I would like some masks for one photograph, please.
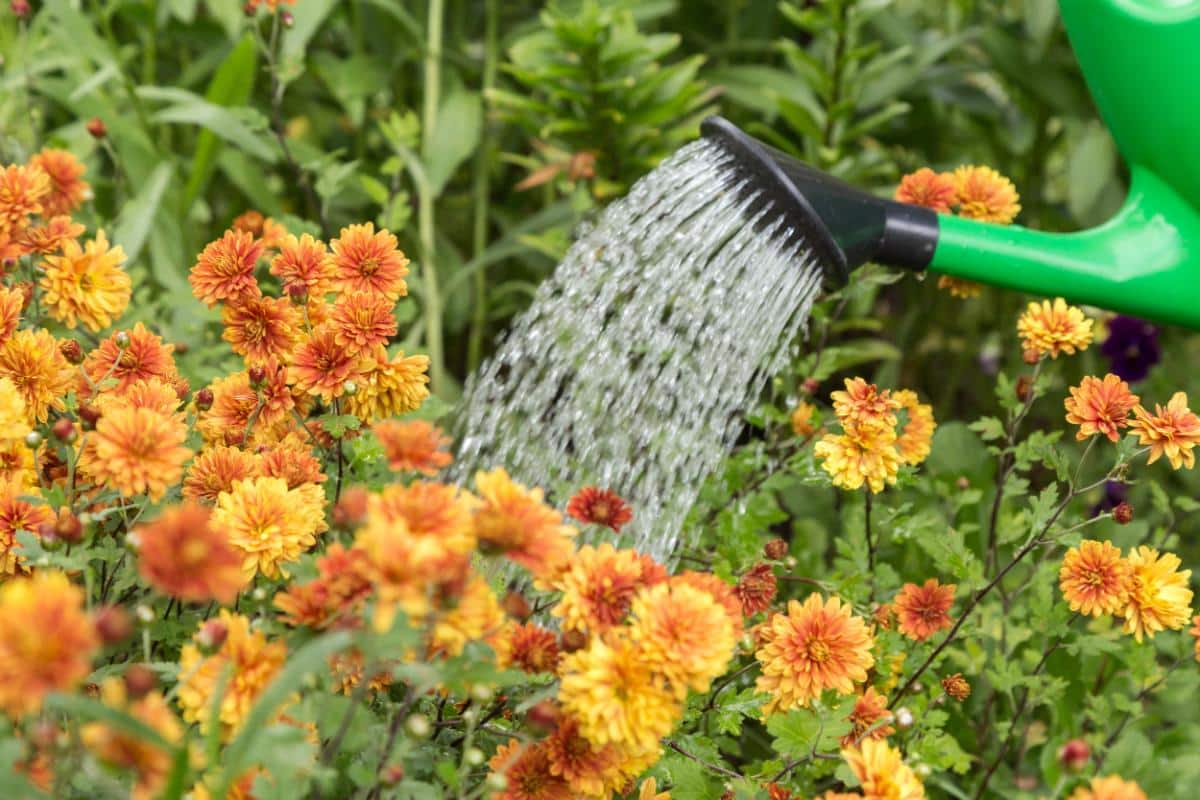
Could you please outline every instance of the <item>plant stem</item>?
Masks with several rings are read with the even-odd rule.
[[[490,153],[490,126],[487,122],[488,106],[488,94],[495,86],[498,69],[498,52],[499,0],[485,0],[485,32],[482,89],[485,122],[480,146],[476,156],[474,191],[473,259],[480,259],[487,245],[490,185],[489,175]],[[472,373],[482,361],[483,343],[487,322],[487,281],[486,270],[476,270],[474,277],[474,306],[468,345],[467,368]]]
[[[420,191],[418,210],[418,227],[423,269],[421,274],[425,309],[426,344],[430,361],[430,390],[435,393],[444,388],[445,368],[443,349],[442,313],[438,284],[436,261],[435,207],[432,187],[426,181]],[[424,63],[423,116],[422,120],[423,150],[425,154],[431,152],[437,134],[436,125],[440,99],[440,62],[442,57],[444,0],[429,0],[426,49]]]
[[[685,750],[673,741],[667,740],[666,744],[668,748],[685,757],[708,770],[727,777],[735,779],[742,779],[740,774],[720,765],[704,761],[697,756]]]
[[[875,552],[871,522],[872,502],[872,494],[868,487],[864,492],[864,526],[867,550],[868,575],[868,579],[871,589],[870,599],[874,600],[874,580]]]

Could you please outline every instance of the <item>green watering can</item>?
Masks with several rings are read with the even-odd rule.
[[[816,252],[831,283],[844,284],[851,270],[868,261],[938,273],[1102,307],[1156,321],[1200,328],[1200,0],[1059,0],[1063,20],[1091,92],[1132,174],[1131,188],[1122,209],[1108,222],[1090,230],[1061,234],[979,222],[873,197],[770,148],[719,117],[706,119],[701,131],[734,154],[733,167],[764,198],[787,215],[793,233]]]

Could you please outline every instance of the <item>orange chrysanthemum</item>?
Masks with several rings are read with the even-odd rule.
[[[242,568],[243,555],[234,547],[226,530],[213,524],[210,510],[193,502],[165,510],[154,522],[137,527],[134,538],[137,548],[139,573],[148,584],[164,594],[188,602],[215,602],[224,604],[232,602],[247,583]]]
[[[25,498],[34,492],[20,481],[4,480],[0,482],[0,575],[8,576],[20,573],[19,543],[16,538],[17,531],[26,531],[37,533],[40,526],[52,522],[55,517],[50,508],[44,505],[36,505]]]
[[[0,343],[9,339],[18,327],[24,307],[25,296],[18,290],[0,286]]]
[[[302,416],[311,407],[311,398],[305,395],[296,393],[288,383],[289,375],[288,370],[275,357],[269,357],[258,366],[264,371],[265,378],[258,390],[259,411],[254,421],[254,433],[256,439],[276,439],[284,434],[291,426],[293,420],[298,414]]]
[[[248,232],[228,230],[222,238],[207,245],[198,257],[189,275],[189,281],[196,297],[211,308],[221,301],[258,297],[262,293],[254,277],[255,266],[266,248]]]
[[[393,584],[429,583],[447,579],[461,572],[467,563],[476,543],[472,517],[475,501],[469,494],[450,484],[417,481],[406,486],[397,484],[386,487],[381,494],[371,498],[365,526],[360,530],[356,541],[377,568],[380,579]]]
[[[1083,440],[1100,432],[1115,444],[1120,438],[1120,429],[1128,427],[1130,411],[1138,405],[1139,397],[1131,393],[1128,384],[1117,376],[1109,373],[1102,379],[1090,376],[1084,377],[1079,386],[1069,388],[1070,396],[1064,400],[1067,422],[1081,426],[1076,436],[1077,440]]]
[[[159,500],[170,487],[178,483],[183,473],[183,466],[193,453],[184,445],[188,432],[186,424],[175,416],[167,415],[151,408],[138,408],[116,402],[106,407],[89,440],[90,447],[85,452],[86,458],[81,467],[100,484],[116,489],[127,497],[146,493],[152,500]]]
[[[323,520],[312,513],[311,504],[299,489],[289,490],[286,481],[280,478],[256,477],[235,482],[232,490],[219,495],[211,523],[228,533],[231,544],[242,554],[242,569],[250,578],[259,573],[271,578],[288,575],[283,565],[296,560],[316,543],[315,532]]]
[[[335,541],[316,562],[318,577],[304,584],[290,584],[286,590],[274,596],[274,606],[281,611],[281,618],[286,624],[320,629],[340,624],[349,624],[359,616],[366,601],[373,591],[370,562],[366,553],[358,548],[347,549]]]
[[[524,744],[514,738],[507,744],[501,745],[488,764],[493,772],[501,774],[506,778],[506,785],[504,790],[492,794],[493,800],[571,800],[572,794],[567,782],[561,777],[551,773],[547,751],[543,744]]]
[[[1132,587],[1132,565],[1123,559],[1120,550],[1107,541],[1083,540],[1077,548],[1070,548],[1064,557],[1060,572],[1060,588],[1072,611],[1091,616],[1120,613],[1125,607]]]
[[[448,657],[456,657],[462,654],[467,644],[478,641],[492,642],[503,635],[505,628],[505,618],[498,599],[485,579],[477,575],[467,581],[449,609],[434,619],[430,636],[429,651],[431,655],[444,655]]]
[[[87,168],[71,152],[61,149],[47,148],[30,158],[30,165],[42,169],[50,179],[50,191],[42,201],[42,215],[49,217],[60,215],[68,215],[92,196],[91,187],[82,179]]]
[[[972,219],[1001,224],[1011,223],[1021,210],[1018,193],[1011,181],[990,167],[982,166],[963,166],[956,169],[953,175],[956,195],[955,200],[959,215]]]
[[[948,613],[953,604],[956,588],[955,584],[941,585],[937,579],[929,578],[922,587],[908,582],[904,585],[891,604],[898,621],[898,630],[908,637],[916,641],[924,641],[940,630],[951,627],[952,622]]]
[[[1087,787],[1079,787],[1071,795],[1069,800],[1147,800],[1147,796],[1137,783],[1132,781],[1126,781],[1116,775],[1104,777],[1093,777]]]
[[[65,409],[64,398],[71,388],[74,369],[61,353],[56,339],[45,330],[40,328],[35,330],[19,330],[0,345],[0,376],[9,378],[20,393],[32,420],[46,422],[50,410],[61,411]]]
[[[616,533],[633,518],[632,511],[621,497],[612,490],[589,486],[579,490],[568,502],[566,512],[569,516],[586,524],[594,524],[608,527]]]
[[[583,737],[576,720],[566,717],[561,719],[555,731],[544,741],[551,774],[562,778],[577,796],[595,798],[608,797],[623,781],[621,766],[622,755],[613,745],[597,747]]]
[[[139,322],[131,329],[124,332],[128,339],[127,345],[122,348],[116,332],[105,340],[85,358],[83,369],[88,375],[92,383],[98,385],[107,379],[115,380],[116,384],[111,390],[102,385],[99,390],[123,394],[132,384],[153,378],[157,378],[173,386],[178,385],[179,377],[173,358],[174,345],[164,343],[162,339],[146,328],[143,323]],[[81,387],[81,393],[90,394],[90,387],[85,382]]]
[[[892,427],[854,429],[854,433],[838,434],[827,434],[816,443],[813,450],[814,456],[822,462],[822,467],[831,477],[834,485],[849,490],[857,490],[865,484],[873,494],[882,492],[886,486],[895,484],[901,462],[899,453],[896,447],[897,435]]]
[[[321,463],[306,446],[289,440],[260,454],[261,475],[285,479],[289,489],[295,489],[307,484],[322,484],[327,477],[321,470]]]
[[[0,169],[0,232],[7,232],[23,228],[29,216],[42,213],[44,209],[44,202],[51,192],[51,181],[46,172],[39,167],[30,165],[10,165]]]
[[[829,688],[845,695],[855,693],[855,683],[866,681],[867,671],[876,663],[872,654],[873,639],[864,620],[852,614],[851,607],[834,596],[825,601],[815,592],[802,604],[794,600],[789,602],[787,614],[775,614],[764,625],[764,643],[755,654],[763,669],[756,685],[758,690],[772,695],[764,709],[765,714],[807,706]]]
[[[913,770],[904,763],[900,752],[892,748],[884,741],[873,739],[865,739],[858,748],[843,749],[842,755],[860,782],[864,797],[870,800],[923,800],[926,796],[923,785]]]
[[[1053,302],[1046,300],[1030,303],[1018,321],[1017,328],[1025,349],[1041,356],[1056,358],[1061,353],[1071,354],[1084,350],[1091,344],[1093,337],[1093,321],[1087,318],[1079,308],[1067,305],[1063,298],[1056,298]]]
[[[93,624],[84,611],[85,594],[60,572],[41,569],[28,579],[14,579],[0,585],[0,707],[11,717],[17,718],[39,710],[47,694],[56,691],[71,691],[91,672],[91,660],[100,645]]]
[[[983,286],[976,282],[945,275],[939,276],[937,285],[939,289],[945,289],[954,297],[962,299],[970,299],[979,296],[982,292]]]
[[[545,505],[541,488],[528,489],[512,480],[502,467],[489,472],[477,472],[475,478],[475,490],[483,502],[475,513],[474,521],[477,539],[486,547],[502,553],[531,572],[535,577],[548,578],[566,566],[572,554],[575,529],[563,524],[559,511]]]
[[[40,225],[31,226],[22,231],[17,238],[20,244],[29,251],[43,255],[49,255],[60,251],[69,243],[74,241],[86,231],[85,225],[74,222],[69,216],[62,215],[51,218]]]
[[[52,316],[73,330],[79,322],[93,332],[109,326],[124,313],[132,294],[132,283],[130,277],[122,268],[126,255],[120,246],[110,247],[104,233],[101,229],[94,239],[81,248],[75,240],[67,240],[61,255],[50,255],[45,258],[45,272],[40,282],[44,299]]]
[[[35,466],[33,452],[21,441],[0,442],[0,481],[12,483],[26,491],[37,488],[38,484],[38,475]],[[43,457],[47,457],[50,451],[42,450]]]
[[[212,723],[213,697],[219,685],[225,687],[216,722],[220,723],[222,739],[228,741],[241,726],[254,703],[282,668],[287,656],[287,645],[281,641],[268,642],[261,630],[252,630],[249,618],[221,608],[218,620],[226,628],[226,638],[218,651],[207,657],[203,654],[201,636],[198,630],[193,642],[183,646],[179,661],[178,699],[186,722],[198,722],[206,732]]]
[[[894,196],[897,201],[922,206],[941,213],[948,213],[957,196],[956,182],[953,175],[946,173],[938,173],[927,167],[903,176]]]
[[[1184,392],[1176,392],[1165,407],[1156,404],[1153,416],[1140,404],[1134,408],[1135,419],[1130,424],[1131,432],[1137,434],[1141,445],[1150,447],[1150,454],[1147,463],[1152,464],[1162,456],[1166,456],[1174,470],[1185,466],[1190,469],[1196,464],[1193,449],[1200,441],[1200,418],[1188,408],[1188,398]]]
[[[887,698],[880,694],[872,687],[868,687],[858,698],[848,720],[853,725],[852,730],[841,739],[841,747],[852,747],[858,745],[862,739],[884,739],[894,733],[894,727],[883,723],[891,721],[892,715],[887,706]]]
[[[734,628],[724,610],[710,594],[683,581],[671,579],[642,590],[636,595],[631,606],[631,638],[642,648],[642,657],[658,675],[664,676],[681,700],[685,698],[689,689],[706,692],[712,679],[724,673],[734,654],[736,643]]]
[[[31,430],[29,418],[22,395],[10,379],[6,377],[0,377],[0,442],[9,443],[19,440],[23,440]]]
[[[572,556],[568,566],[555,583],[555,587],[563,592],[562,597],[552,610],[552,614],[562,619],[563,629],[589,633],[601,633],[623,622],[629,614],[634,595],[642,588],[664,582],[668,576],[666,570],[649,556],[627,549],[618,550],[606,542],[596,547],[585,545]]]
[[[232,299],[224,308],[222,314],[224,329],[222,338],[229,343],[234,352],[244,356],[248,365],[259,365],[273,357],[284,363],[290,360],[291,353],[300,340],[303,321],[300,311],[286,298],[251,297]]]
[[[184,498],[210,505],[214,505],[219,494],[231,490],[235,481],[253,477],[260,473],[260,458],[254,454],[242,450],[221,445],[216,445],[202,451],[194,460],[182,485],[182,494]]]
[[[971,691],[970,683],[965,679],[961,673],[955,673],[942,678],[940,683],[944,692],[949,696],[958,701],[962,702],[969,698]]]
[[[734,589],[735,594],[740,602],[743,615],[751,616],[770,607],[777,590],[777,581],[772,565],[765,563],[758,563],[740,577]]]
[[[896,449],[904,463],[914,466],[921,464],[931,452],[933,435],[936,428],[932,407],[927,404],[921,404],[915,392],[906,389],[893,392],[892,397],[907,414],[907,418],[895,442]]]
[[[104,722],[94,722],[81,726],[80,741],[100,760],[114,767],[132,770],[136,777],[130,796],[130,800],[151,800],[158,797],[165,786],[174,758],[172,750]],[[155,732],[169,745],[175,745],[183,738],[184,728],[160,692],[151,692],[135,699],[129,699],[124,682],[117,678],[108,678],[100,686],[100,696],[106,706],[131,717]]]
[[[365,362],[369,362],[356,378],[358,392],[346,398],[346,409],[363,420],[370,421],[397,416],[417,410],[428,397],[428,357],[423,355],[405,356],[401,351],[389,360],[385,348],[378,346],[369,353],[362,353]]]
[[[1189,630],[1189,634],[1193,637],[1194,641],[1193,643],[1195,659],[1200,663],[1200,616],[1193,617],[1193,627]]]
[[[848,378],[844,382],[845,390],[832,392],[831,396],[835,413],[844,426],[856,429],[868,429],[894,428],[897,424],[896,410],[902,406],[889,390],[881,390],[875,385],[857,377],[852,379]]]
[[[280,245],[280,251],[271,261],[270,272],[281,280],[285,294],[295,285],[303,286],[308,297],[320,299],[333,290],[333,282],[336,275],[333,259],[324,243],[304,233],[300,238],[289,234]]]
[[[313,330],[310,336],[295,349],[289,371],[289,381],[300,391],[320,397],[327,402],[344,394],[346,381],[357,380],[363,367],[358,355],[339,345],[336,339],[336,330],[331,323],[326,323]]]
[[[800,402],[793,410],[790,415],[790,426],[795,435],[802,438],[808,438],[815,432],[816,428],[814,422],[816,407],[810,403]]]
[[[507,640],[503,645],[504,657],[500,660],[502,666],[512,665],[529,674],[552,673],[556,670],[560,655],[556,636],[553,632],[533,623],[515,624],[507,635]]]
[[[1124,630],[1140,642],[1145,634],[1152,639],[1156,632],[1168,629],[1177,630],[1185,626],[1190,618],[1193,593],[1188,586],[1191,570],[1178,571],[1181,559],[1170,553],[1159,554],[1153,547],[1141,546],[1132,550],[1127,559],[1133,571],[1128,601],[1124,611],[1125,621]]]
[[[441,429],[424,420],[401,421],[397,420],[385,420],[372,425],[372,431],[380,441],[390,469],[397,471],[409,471],[432,476],[451,463],[454,459],[448,451],[451,440]]]
[[[336,274],[335,288],[343,292],[365,291],[377,293],[394,301],[408,292],[404,279],[408,272],[408,259],[398,248],[396,237],[386,230],[375,231],[373,223],[368,223],[350,226],[342,229],[338,238],[330,242]]]
[[[724,610],[734,628],[736,638],[740,638],[743,632],[743,612],[742,605],[735,592],[735,588],[716,575],[711,573],[688,570],[674,576],[673,580],[691,585],[708,593]]]
[[[329,660],[330,671],[335,689],[346,696],[353,696],[355,690],[361,683],[366,673],[365,657],[361,651],[354,649],[332,655]],[[369,678],[367,688],[373,694],[386,691],[392,683],[392,677],[390,669],[373,670]]]
[[[104,394],[97,398],[95,406],[102,412],[113,405],[126,405],[133,408],[147,408],[167,416],[172,416],[178,412],[181,400],[175,387],[158,378],[152,378],[131,383],[122,395]]]
[[[386,345],[399,328],[393,312],[394,301],[376,292],[353,291],[341,294],[334,306],[331,321],[334,327],[335,341],[341,346],[356,353],[361,352],[377,345]]]

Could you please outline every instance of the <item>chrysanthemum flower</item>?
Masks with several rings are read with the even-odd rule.
[[[887,706],[887,698],[880,694],[872,687],[868,687],[858,698],[848,720],[853,726],[851,731],[841,739],[841,747],[855,747],[861,740],[872,739],[885,739],[894,732],[894,727],[879,723],[891,721],[892,715]]]
[[[0,441],[10,442],[24,439],[31,429],[23,397],[9,377],[0,377]]]
[[[107,393],[99,396],[96,400],[95,407],[102,413],[113,405],[150,409],[169,417],[178,415],[181,401],[176,389],[158,377],[131,383],[122,395]]]
[[[192,267],[189,278],[195,296],[211,308],[221,301],[261,296],[261,291],[254,277],[255,266],[265,251],[263,244],[247,232],[228,230],[222,238],[207,245],[197,258],[197,263]]]
[[[65,409],[64,398],[71,388],[74,369],[60,352],[57,340],[44,329],[18,331],[0,345],[0,376],[9,378],[20,393],[32,420],[45,422],[51,409],[61,411]]]
[[[397,420],[385,420],[372,425],[372,431],[380,441],[390,469],[397,471],[409,471],[432,476],[451,463],[453,458],[448,449],[452,441],[441,429],[424,420],[401,421]]]
[[[815,444],[813,452],[816,458],[822,461],[822,467],[831,477],[834,485],[849,490],[856,490],[866,484],[872,493],[882,492],[886,486],[895,484],[900,464],[900,456],[895,445],[897,437],[893,428],[885,428],[876,430],[857,431],[855,435],[845,434],[827,434]]]
[[[26,490],[35,489],[39,486],[38,475],[33,453],[22,441],[14,441],[0,442],[0,482],[8,482]],[[40,452],[45,456],[51,451],[44,449]]]
[[[179,377],[173,356],[174,345],[164,343],[162,339],[139,322],[133,328],[124,332],[128,338],[127,346],[121,347],[116,332],[101,342],[84,360],[83,369],[95,385],[109,378],[117,383],[112,389],[100,386],[100,390],[123,394],[132,384],[154,378],[158,378],[173,386],[178,385]],[[90,395],[90,388],[85,382],[80,388],[82,394]]]
[[[990,167],[982,166],[963,166],[956,169],[953,176],[955,184],[955,200],[959,215],[982,221],[1003,224],[1011,223],[1021,209],[1018,193],[1011,181]]]
[[[215,445],[205,449],[194,459],[182,484],[182,494],[184,498],[210,505],[214,505],[219,494],[232,490],[234,482],[260,474],[260,460],[258,456],[246,451],[221,445]]]
[[[595,745],[602,746],[610,743],[647,749],[655,748],[661,738],[670,732],[679,716],[680,705],[673,692],[644,659],[640,648],[619,630],[609,637],[593,637],[588,646],[565,657],[560,668],[561,682],[559,700],[565,712],[577,720],[584,737]]]
[[[841,694],[855,693],[855,684],[867,680],[867,672],[875,663],[872,653],[873,639],[864,620],[853,615],[850,607],[835,596],[824,602],[819,594],[813,593],[803,602],[789,601],[787,614],[775,614],[764,624],[765,642],[755,654],[763,669],[756,685],[758,690],[769,693],[771,698],[763,709],[765,714],[808,706],[826,690],[832,689]]]
[[[174,753],[140,737],[104,722],[92,722],[81,726],[80,739],[84,746],[101,761],[116,768],[132,770],[136,776],[130,797],[134,800],[151,800],[160,796],[174,761]],[[153,691],[130,701],[122,680],[108,677],[100,686],[100,695],[104,705],[132,718],[159,734],[169,745],[176,745],[183,738],[184,728],[160,692]]]
[[[502,647],[502,658],[498,659],[498,666],[505,667],[512,665],[529,674],[552,673],[556,670],[560,656],[557,639],[553,632],[534,623],[525,623],[512,626]]]
[[[549,773],[564,779],[575,796],[591,798],[607,798],[624,780],[620,766],[621,755],[613,745],[597,747],[581,735],[578,722],[569,717],[563,717],[555,730],[543,743],[549,762]]]
[[[271,261],[270,272],[281,280],[285,293],[294,285],[302,285],[309,297],[320,299],[333,290],[333,281],[337,273],[333,263],[333,259],[324,243],[308,234],[304,234],[299,238],[289,234],[280,245],[280,251]]]
[[[889,390],[879,390],[877,386],[857,377],[845,379],[845,391],[834,391],[831,396],[835,413],[844,426],[869,429],[894,428],[898,422],[895,411],[902,406]]]
[[[43,298],[52,316],[73,330],[79,322],[94,332],[109,326],[124,313],[132,293],[132,283],[129,276],[122,268],[126,255],[120,246],[110,247],[103,230],[99,230],[94,239],[81,248],[73,239],[65,243],[62,254],[46,256],[44,275],[39,282],[44,292]]]
[[[242,555],[242,570],[250,577],[260,573],[269,578],[287,574],[282,565],[296,560],[316,543],[315,532],[319,522],[313,518],[299,490],[289,490],[286,481],[278,478],[256,477],[235,482],[232,491],[219,495],[212,519],[212,524],[228,533],[230,542]]]
[[[91,673],[91,658],[98,649],[99,643],[93,624],[84,611],[85,592],[72,584],[62,572],[40,569],[32,578],[10,580],[0,585],[0,708],[11,717],[16,718],[38,711],[46,695],[55,691],[70,691]]]
[[[1060,587],[1072,611],[1091,616],[1120,613],[1126,606],[1132,586],[1133,566],[1123,558],[1120,550],[1107,541],[1083,540],[1077,548],[1070,548],[1064,557],[1060,572]]]
[[[632,518],[632,511],[621,497],[613,491],[592,486],[587,486],[578,491],[568,502],[566,512],[571,517],[584,523],[605,526],[618,533]]]
[[[450,484],[417,481],[406,486],[398,484],[389,485],[378,495],[371,498],[366,525],[360,530],[357,541],[380,571],[381,578],[394,583],[433,582],[454,574],[469,558],[476,544],[472,513],[477,503],[471,495]]]
[[[90,437],[81,468],[101,485],[117,489],[126,498],[145,493],[152,500],[159,500],[170,487],[178,483],[183,473],[183,466],[192,455],[192,451],[184,446],[188,433],[186,423],[174,416],[169,416],[148,408],[136,408],[122,404],[112,404],[106,408]]]
[[[500,746],[487,764],[493,772],[504,775],[507,780],[505,789],[491,795],[494,800],[571,800],[573,795],[566,781],[550,772],[550,763],[545,747],[542,743],[524,744],[515,738]]]
[[[222,317],[224,328],[222,338],[229,343],[234,352],[245,357],[248,366],[259,365],[271,358],[275,358],[284,363],[289,361],[293,350],[300,340],[303,322],[300,311],[286,298],[255,297],[251,296],[233,299],[223,308]]]
[[[290,439],[259,454],[261,474],[268,477],[276,477],[284,479],[290,489],[295,489],[307,484],[323,484],[327,477],[321,470],[321,463],[305,445]]]
[[[1193,643],[1195,659],[1200,663],[1200,615],[1192,618],[1193,626],[1189,631],[1189,633],[1194,639]]]
[[[329,663],[332,680],[336,690],[346,696],[352,696],[364,677],[366,669],[365,658],[360,650],[354,649],[330,656]],[[391,669],[384,668],[373,672],[368,681],[368,690],[373,694],[386,691],[392,683]]]
[[[503,631],[504,615],[497,598],[486,580],[477,575],[469,580],[449,610],[436,617],[430,635],[430,654],[455,657],[461,654],[469,642],[484,640]]]
[[[406,356],[400,351],[389,361],[385,350],[381,345],[361,355],[366,363],[362,372],[355,378],[358,392],[345,398],[345,407],[351,413],[368,422],[401,415],[418,409],[429,396],[427,371],[429,364],[429,357],[422,355]]]
[[[50,179],[50,191],[42,201],[42,215],[49,217],[69,214],[92,196],[91,187],[82,178],[87,169],[71,152],[61,149],[45,148],[30,159],[30,165],[42,169]]]
[[[31,226],[20,232],[17,239],[24,248],[33,253],[48,255],[61,251],[69,242],[73,242],[87,230],[84,225],[74,222],[69,216],[61,215],[51,218],[40,225]]]
[[[908,582],[904,585],[891,604],[898,621],[898,630],[908,637],[916,641],[924,641],[940,630],[950,628],[952,623],[948,612],[953,604],[956,588],[955,584],[941,585],[937,579],[929,578],[922,587]]]
[[[983,286],[976,282],[941,274],[938,279],[937,288],[946,290],[954,297],[962,299],[969,299],[980,296]]]
[[[45,505],[35,504],[24,498],[36,494],[36,490],[17,480],[5,479],[0,482],[0,575],[8,576],[20,573],[19,543],[16,538],[16,533],[23,530],[36,533],[41,525],[52,522],[55,514]]]
[[[740,577],[736,586],[734,592],[741,604],[743,616],[751,616],[770,607],[777,591],[777,581],[772,566],[766,563],[758,563]]]
[[[1131,393],[1128,384],[1115,375],[1108,373],[1101,379],[1091,376],[1084,377],[1079,386],[1069,388],[1070,396],[1064,400],[1067,422],[1081,426],[1076,436],[1077,440],[1083,440],[1099,432],[1115,443],[1120,439],[1120,429],[1128,427],[1130,411],[1138,405],[1139,397]]]
[[[931,451],[933,434],[936,427],[932,407],[927,404],[921,404],[915,392],[906,389],[893,392],[892,397],[907,414],[907,418],[895,442],[895,446],[903,462],[913,466],[921,464],[928,456]]]
[[[735,637],[740,639],[744,630],[743,609],[734,587],[712,573],[687,570],[673,577],[673,581],[687,584],[706,592],[723,608],[734,629]]]
[[[1087,787],[1079,787],[1071,795],[1069,800],[1147,800],[1147,796],[1136,782],[1124,780],[1117,775],[1103,777],[1093,777]]]
[[[667,579],[667,570],[650,557],[629,549],[616,549],[612,544],[605,542],[596,547],[585,545],[573,555],[567,568],[555,582],[555,587],[564,593],[552,610],[553,615],[562,619],[563,629],[589,633],[601,633],[623,622],[629,614],[634,595],[642,588],[660,583]]]
[[[0,286],[0,343],[8,340],[16,330],[20,322],[25,300],[24,295],[18,290]]]
[[[1087,318],[1079,308],[1067,305],[1063,298],[1056,298],[1053,302],[1046,300],[1030,303],[1018,321],[1017,328],[1025,349],[1041,356],[1056,358],[1061,353],[1071,354],[1084,350],[1091,344],[1093,337],[1093,321]]]
[[[155,521],[137,527],[135,538],[139,573],[148,584],[164,594],[184,601],[230,603],[247,584],[246,577],[242,569],[243,555],[232,545],[228,531],[214,524],[209,510],[193,502],[165,509]]]
[[[564,524],[558,511],[545,505],[541,488],[528,489],[512,480],[502,467],[488,472],[476,472],[475,490],[483,502],[475,512],[474,518],[476,535],[481,545],[504,554],[539,578],[549,578],[568,564],[573,550],[572,538],[576,530]]]
[[[398,323],[393,313],[394,301],[378,292],[354,291],[341,294],[334,306],[331,321],[334,329],[335,341],[341,346],[353,352],[358,353],[378,345],[386,345],[398,329]]]
[[[815,433],[814,419],[816,407],[808,402],[800,402],[790,414],[790,424],[793,432],[797,437],[806,438]]]
[[[1158,632],[1166,629],[1177,630],[1185,626],[1190,618],[1193,593],[1188,587],[1191,570],[1177,571],[1181,563],[1178,557],[1170,553],[1159,554],[1153,547],[1141,546],[1131,551],[1127,559],[1133,570],[1131,587],[1124,615],[1126,620],[1124,630],[1140,642],[1145,634],[1151,638]]]
[[[927,167],[903,176],[894,196],[897,201],[925,207],[941,213],[949,213],[951,205],[956,202],[957,192],[954,176],[947,173],[938,173]]]
[[[288,383],[289,375],[287,368],[274,357],[269,357],[259,364],[265,375],[265,379],[258,389],[259,408],[252,432],[255,440],[271,440],[280,438],[292,425],[293,421],[297,415],[303,416],[311,406],[311,398],[294,390]],[[249,374],[246,381],[249,385]]]
[[[1134,408],[1135,419],[1130,424],[1131,431],[1139,436],[1139,444],[1151,447],[1147,463],[1151,464],[1165,454],[1173,469],[1179,469],[1184,466],[1190,469],[1196,464],[1193,449],[1200,440],[1200,418],[1188,408],[1188,398],[1184,392],[1176,392],[1165,408],[1157,404],[1153,416],[1141,404]]]
[[[282,641],[268,641],[260,630],[251,630],[250,619],[221,608],[218,619],[226,626],[227,636],[218,651],[206,657],[202,654],[199,630],[191,643],[183,646],[180,657],[178,698],[186,722],[199,722],[202,730],[207,731],[214,722],[211,718],[213,696],[223,681],[224,692],[215,722],[221,724],[221,738],[227,742],[242,724],[254,703],[282,668],[287,656],[287,645]]]
[[[274,597],[274,606],[282,612],[281,618],[286,624],[321,629],[337,624],[347,623],[358,617],[366,601],[373,591],[372,570],[366,553],[358,548],[347,549],[335,541],[316,562],[319,577],[305,584],[292,584]]]
[[[958,701],[962,702],[969,698],[971,691],[970,683],[965,679],[961,673],[954,673],[941,679],[941,685],[944,692],[949,696]]]
[[[288,380],[299,390],[322,398],[327,402],[344,394],[346,381],[353,380],[358,384],[363,365],[358,355],[337,344],[336,331],[331,322],[319,326],[295,349],[289,371]],[[359,386],[357,391],[362,392],[363,387]]]
[[[330,242],[336,274],[335,288],[343,292],[361,291],[378,293],[394,301],[408,292],[404,279],[408,272],[408,259],[398,248],[396,237],[386,230],[375,231],[373,223],[368,223],[350,226],[342,229],[338,238]]]
[[[873,800],[923,800],[926,796],[923,785],[913,770],[905,764],[899,751],[890,747],[885,741],[866,739],[856,748],[843,749],[842,755],[861,784],[864,797]]]
[[[29,216],[42,213],[44,209],[44,202],[51,192],[51,179],[44,170],[34,165],[10,165],[0,169],[0,232],[7,232],[23,228]]]
[[[733,626],[724,611],[711,595],[684,582],[673,579],[639,591],[631,606],[630,636],[642,648],[642,657],[656,673],[665,677],[680,699],[685,698],[689,688],[699,692],[706,692],[712,679],[724,673],[734,654],[736,642]]]

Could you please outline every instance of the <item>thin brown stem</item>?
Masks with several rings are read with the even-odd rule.
[[[693,754],[687,751],[673,741],[667,740],[666,744],[668,748],[696,763],[708,770],[726,777],[737,779],[743,778],[740,774],[723,766],[705,761]]]

